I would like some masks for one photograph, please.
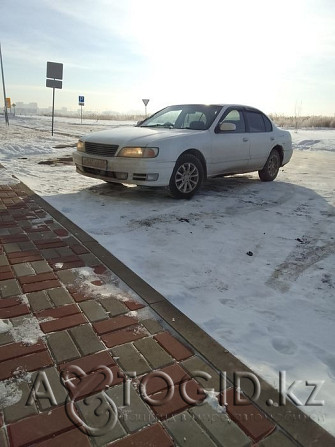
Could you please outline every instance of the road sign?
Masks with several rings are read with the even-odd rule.
[[[53,94],[52,117],[52,134],[53,136],[54,114],[55,89],[62,89],[63,69],[63,63],[47,62],[46,83],[46,87],[49,87],[53,89]]]
[[[6,98],[6,108],[11,108],[11,98]]]
[[[79,96],[79,105],[84,105],[84,96]]]
[[[63,78],[63,63],[47,62],[47,72],[46,77],[48,78],[62,80]]]
[[[149,102],[149,99],[142,99],[143,102],[146,107]]]
[[[62,89],[62,82],[61,80],[51,79],[46,79],[46,87],[48,87]]]

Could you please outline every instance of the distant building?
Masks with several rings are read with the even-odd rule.
[[[19,114],[24,115],[36,115],[38,112],[38,107],[37,103],[30,103],[26,104],[22,102],[18,102],[16,103],[15,112],[18,116]]]

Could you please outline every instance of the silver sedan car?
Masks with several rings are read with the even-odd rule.
[[[104,131],[96,132],[80,138],[77,144],[77,150],[73,155],[77,173],[113,183],[121,183],[150,186],[167,186],[174,197],[189,199],[197,192],[205,178],[258,171],[261,181],[271,181],[275,179],[280,167],[288,163],[292,155],[292,143],[290,133],[277,127],[264,113],[252,107],[242,105],[224,104],[205,105],[201,104],[185,104],[166,107],[134,126],[125,126]]]

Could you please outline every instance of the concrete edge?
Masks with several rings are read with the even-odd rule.
[[[335,445],[335,438],[288,400],[284,407],[272,405],[271,401],[276,403],[279,399],[279,392],[254,372],[198,326],[157,291],[102,246],[98,242],[23,183],[21,183],[10,186],[14,189],[18,188],[25,192],[66,229],[70,232],[104,264],[132,289],[171,327],[191,346],[218,371],[226,373],[229,380],[233,383],[235,372],[241,372],[251,374],[257,378],[261,386],[261,393],[256,402],[253,398],[254,392],[254,384],[249,379],[241,380],[241,388],[244,394],[277,425],[281,428],[290,439],[298,445],[304,447],[319,445],[325,447],[331,447]]]

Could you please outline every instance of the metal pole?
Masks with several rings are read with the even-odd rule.
[[[53,137],[54,121],[54,108],[55,92],[55,88],[53,88],[53,98],[52,113],[52,135]]]
[[[82,123],[82,104],[81,106],[81,125]]]
[[[6,99],[5,82],[4,78],[3,63],[2,58],[1,43],[0,45],[0,56],[1,68],[2,78],[3,88],[4,102],[4,106],[5,120],[7,125],[9,125],[9,121],[8,117]]]

